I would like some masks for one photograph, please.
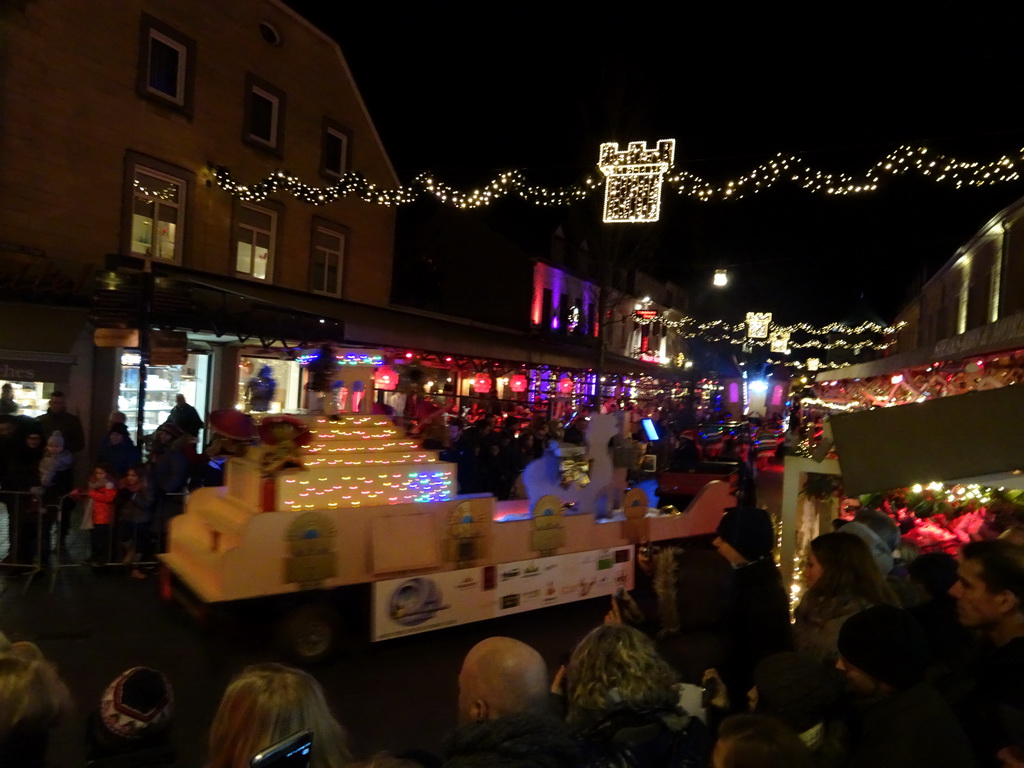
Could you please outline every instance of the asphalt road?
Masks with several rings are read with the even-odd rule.
[[[40,574],[25,590],[24,579],[0,575],[0,629],[13,640],[32,640],[56,663],[78,706],[74,719],[53,731],[50,759],[55,768],[77,768],[84,763],[83,740],[85,715],[97,705],[104,687],[122,671],[138,664],[153,667],[167,674],[176,692],[173,736],[181,761],[200,759],[205,753],[208,728],[228,679],[246,665],[266,661],[284,661],[258,617],[221,621],[205,630],[178,607],[160,602],[155,579],[136,581],[118,567],[102,571],[76,565],[59,570],[52,584]],[[510,635],[538,648],[553,670],[574,643],[601,620],[607,608],[607,597],[379,643],[356,643],[339,657],[309,670],[321,681],[337,716],[351,734],[357,756],[366,758],[385,748],[396,752],[411,748],[439,751],[444,736],[455,726],[458,671],[464,654],[478,641],[492,635]]]

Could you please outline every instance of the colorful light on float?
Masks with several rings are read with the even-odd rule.
[[[374,376],[375,385],[377,389],[391,391],[395,390],[398,384],[399,376],[395,370],[387,366],[384,366],[377,369]]]

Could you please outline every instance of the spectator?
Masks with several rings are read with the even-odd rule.
[[[154,434],[150,450],[148,471],[146,481],[154,500],[156,516],[154,533],[163,541],[165,537],[167,524],[172,517],[181,513],[190,470],[190,461],[185,452],[187,445],[191,445],[189,438],[178,426],[164,422]]]
[[[0,389],[0,414],[7,415],[12,415],[17,413],[19,407],[14,397],[13,388],[9,382],[5,382]]]
[[[976,764],[967,739],[944,701],[924,680],[928,657],[927,639],[922,628],[906,611],[891,605],[871,606],[849,618],[839,631],[837,668],[843,673],[852,692],[863,700],[853,731],[854,735],[849,768],[969,768]]]
[[[547,667],[539,653],[527,645],[508,637],[491,637],[475,645],[466,656],[459,677],[459,727],[445,742],[446,768],[500,768],[504,766],[556,768],[568,768],[579,765],[579,750],[563,724],[553,716],[549,702]]]
[[[773,556],[775,541],[774,527],[767,511],[758,508],[741,506],[728,509],[719,524],[714,545],[718,551],[734,568],[733,602],[728,627],[734,651],[729,670],[722,670],[732,702],[741,702],[753,683],[753,668],[763,658],[772,654],[793,649],[793,637],[789,611],[789,600]]]
[[[177,755],[168,737],[173,708],[173,689],[164,674],[145,667],[134,667],[119,675],[103,692],[98,709],[89,714],[86,728],[87,768],[150,768],[173,765]]]
[[[42,558],[39,537],[41,522],[39,500],[27,494],[31,489],[40,485],[39,465],[45,452],[45,439],[38,424],[33,421],[26,429],[24,437],[18,445],[14,446],[6,475],[0,482],[4,490],[12,493],[4,495],[4,503],[8,506],[9,520],[15,519],[14,527],[9,528],[12,543],[12,554],[16,552],[16,562],[20,564],[32,564],[37,556]]]
[[[466,656],[459,677],[459,719],[461,723],[476,722],[519,713],[548,714],[548,681],[546,664],[538,652],[524,643],[507,637],[491,637],[475,645]]]
[[[97,458],[97,462],[110,464],[114,469],[119,477],[123,477],[131,467],[141,462],[141,453],[130,437],[127,427],[123,424],[111,424]]]
[[[43,768],[46,764],[46,755],[50,730],[71,714],[72,707],[71,696],[52,665],[45,660],[40,650],[33,643],[21,642],[12,645],[0,634],[0,765],[4,768]]]
[[[804,571],[806,590],[794,613],[794,634],[796,649],[813,654],[823,662],[832,663],[836,656],[836,643],[841,626],[851,616],[873,605],[887,604],[895,605],[898,601],[883,579],[867,546],[860,537],[839,532],[820,535],[811,542],[807,565]]]
[[[720,726],[718,739],[714,748],[712,768],[814,768],[809,751],[788,726],[773,717],[755,714],[737,714],[725,719]]]
[[[967,676],[967,664],[973,649],[973,637],[969,629],[960,624],[957,613],[957,600],[948,592],[957,582],[958,563],[955,558],[943,552],[932,552],[917,557],[909,565],[910,582],[919,590],[920,596],[915,606],[909,609],[910,614],[919,621],[928,636],[930,652],[929,667],[930,679],[940,692],[946,695],[949,691],[961,688]]]
[[[91,531],[91,553],[85,564],[96,566],[108,564],[113,548],[113,526],[115,519],[115,502],[118,494],[117,485],[118,479],[111,465],[96,465],[85,490],[74,490],[71,494],[74,499],[87,499],[81,525],[82,529]]]
[[[677,675],[658,654],[652,640],[632,626],[601,626],[588,634],[573,651],[561,681],[556,676],[555,689],[561,684],[565,694],[568,723],[584,750],[584,763],[589,766],[621,766],[628,768],[657,765],[666,768],[697,768],[707,764],[711,751],[711,738],[704,723],[678,707]]]
[[[248,666],[229,683],[211,726],[207,768],[248,768],[251,758],[261,750],[300,730],[313,730],[313,744],[309,768],[342,768],[352,761],[345,732],[330,711],[320,684],[306,672],[274,663]]]
[[[66,397],[62,391],[54,391],[50,397],[48,410],[38,418],[48,437],[58,431],[63,435],[65,447],[73,456],[85,447],[84,431],[81,422],[77,416],[68,412]]]
[[[183,395],[179,393],[176,397],[176,404],[168,416],[167,423],[175,425],[194,438],[198,437],[199,431],[203,429],[205,422],[194,407],[188,403]]]
[[[868,546],[877,567],[883,578],[899,600],[899,604],[905,608],[911,608],[921,598],[916,588],[910,583],[905,563],[896,556],[901,543],[899,525],[887,514],[879,510],[862,508],[856,511],[853,521],[840,528],[841,532],[856,535],[864,540]]]
[[[958,715],[984,765],[995,765],[994,756],[1001,749],[1024,742],[1024,547],[997,539],[969,543],[963,547],[957,582],[949,593],[956,598],[959,621],[964,626],[980,632],[984,641],[982,651],[973,668],[974,686],[970,693],[956,704]]]
[[[119,552],[122,562],[130,566],[130,577],[137,579],[146,579],[146,573],[140,569],[140,562],[154,562],[154,552],[152,534],[152,521],[154,509],[154,501],[146,482],[146,471],[144,465],[137,465],[129,469],[120,485],[118,519],[118,538],[121,548]]]
[[[824,666],[813,655],[797,652],[785,652],[764,658],[754,670],[754,685],[749,694],[750,710],[777,718],[796,733],[811,754],[815,768],[838,768],[844,765],[848,757],[849,733],[841,719],[839,709],[842,679],[834,668]]]

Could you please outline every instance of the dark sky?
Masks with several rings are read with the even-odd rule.
[[[481,184],[506,167],[518,169],[540,184],[568,183],[594,174],[599,142],[676,138],[676,164],[716,183],[737,177],[780,152],[799,154],[808,164],[829,171],[859,173],[902,144],[919,145],[966,160],[985,162],[1024,148],[1024,112],[1019,89],[1021,21],[1001,4],[943,2],[839,5],[768,5],[753,13],[742,3],[716,3],[694,11],[692,3],[629,4],[600,15],[595,4],[542,3],[439,4],[385,3],[358,7],[322,0],[287,0],[339,42],[401,180],[428,169],[460,187]],[[1024,181],[965,190],[906,177],[866,196],[833,198],[785,185],[741,201],[705,203],[667,193],[649,270],[687,286],[703,315],[770,310],[787,322],[840,320],[866,309],[891,320],[916,278],[934,271],[994,214],[1024,194]],[[737,281],[724,293],[707,291],[713,268],[728,265]]]

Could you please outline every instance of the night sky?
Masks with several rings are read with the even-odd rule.
[[[288,0],[292,5],[339,42],[402,182],[427,169],[461,188],[479,185],[504,169],[519,169],[539,184],[573,183],[593,174],[600,142],[676,138],[676,164],[719,184],[738,176],[781,152],[799,154],[808,164],[829,171],[860,173],[900,144],[927,145],[931,151],[979,162],[1020,154],[1024,141],[1020,72],[1019,18],[1009,16],[1003,3],[887,3],[875,13],[860,5],[773,5],[752,13],[741,3],[694,10],[689,4],[646,3],[621,6],[601,19],[593,4],[496,3],[467,5],[382,3],[359,7],[358,20],[338,2]],[[664,198],[661,224],[651,226],[657,233],[645,269],[681,283],[690,293],[694,312],[703,317],[737,316],[749,310],[772,311],[784,322],[858,319],[871,315],[890,321],[915,285],[947,261],[991,216],[1024,194],[1024,182],[963,189],[906,176],[871,194],[835,198],[784,185],[739,201],[703,203],[671,193]],[[710,290],[711,272],[727,266],[735,281],[725,292]],[[532,216],[524,206],[516,206],[516,215]]]

